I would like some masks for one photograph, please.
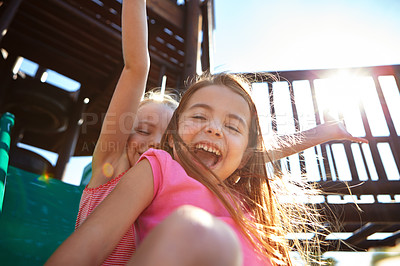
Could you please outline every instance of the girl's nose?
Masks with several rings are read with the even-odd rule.
[[[154,134],[150,140],[149,138],[148,144],[148,148],[151,148],[160,149],[161,145],[160,144],[162,136],[162,133],[157,133],[159,134]]]
[[[218,137],[222,137],[222,132],[221,127],[215,124],[210,124],[206,127],[206,131],[209,135],[210,134],[214,135]]]

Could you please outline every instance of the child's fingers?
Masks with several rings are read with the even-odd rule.
[[[353,141],[355,142],[362,143],[366,143],[366,145],[369,141],[367,139],[358,137],[354,137]]]

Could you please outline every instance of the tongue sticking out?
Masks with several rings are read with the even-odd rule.
[[[211,152],[206,151],[201,149],[199,149],[194,151],[199,160],[208,167],[212,167],[213,166],[217,163],[219,156]]]

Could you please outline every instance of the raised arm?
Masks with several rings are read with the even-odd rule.
[[[363,143],[369,143],[365,138],[353,137],[346,129],[342,122],[338,121],[329,121],[325,123],[318,125],[314,128],[291,135],[279,136],[277,139],[278,145],[269,151],[270,156],[272,161],[278,160],[302,151],[314,146],[333,140],[346,140]]]
[[[105,163],[116,164],[118,160],[125,152],[126,143],[130,134],[139,103],[145,89],[149,67],[148,38],[147,27],[146,0],[124,0],[122,7],[122,42],[124,61],[124,67],[118,82],[108,109],[103,123],[100,135],[93,156],[93,164],[94,178],[97,178],[95,171]]]
[[[147,160],[143,160],[129,170],[110,194],[94,211],[74,233],[68,238],[63,243],[53,254],[45,265],[100,265],[114,249],[122,237],[144,209],[150,204],[153,196],[153,177],[150,164]]]

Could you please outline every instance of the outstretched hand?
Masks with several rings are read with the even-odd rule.
[[[355,137],[347,131],[347,130],[343,122],[338,120],[334,118],[330,115],[328,114],[324,114],[324,117],[326,122],[324,124],[326,128],[326,130],[329,130],[332,137],[332,139],[339,140],[348,140],[353,142],[364,143],[368,143],[368,140],[364,138],[359,137]]]

